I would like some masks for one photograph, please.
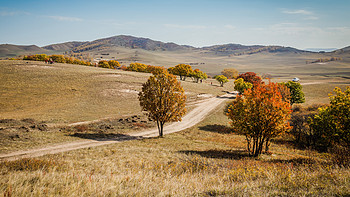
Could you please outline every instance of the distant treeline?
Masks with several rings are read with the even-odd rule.
[[[128,71],[139,72],[158,74],[166,71],[172,74],[180,76],[181,80],[185,80],[187,77],[191,77],[194,81],[198,83],[198,82],[208,78],[207,74],[203,72],[198,69],[192,70],[191,66],[184,64],[180,64],[174,67],[167,69],[161,66],[156,66],[148,65],[140,63],[132,63],[128,66],[121,66],[119,62],[115,60],[102,60],[94,64],[89,61],[80,60],[73,57],[69,57],[62,55],[54,55],[38,54],[33,55],[25,56],[24,55],[23,60],[42,61],[49,63],[54,63],[52,62],[60,63],[75,64],[79,65],[94,66],[105,68],[114,69],[120,69]]]
[[[338,57],[333,57],[329,58],[322,58],[312,61],[313,60],[309,61],[306,61],[306,64],[317,63],[322,63],[326,62],[335,61],[342,60],[342,58]]]
[[[34,55],[24,56],[23,59],[24,60],[40,61],[51,62],[63,63],[74,64],[90,66],[93,66],[93,64],[89,61],[80,60],[72,57],[68,57],[63,55],[52,55],[40,54],[36,54]]]

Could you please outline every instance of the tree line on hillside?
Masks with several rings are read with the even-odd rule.
[[[339,61],[343,59],[340,57],[332,57],[330,58],[320,58],[316,60],[306,61],[306,64],[317,63],[323,63],[333,61]]]

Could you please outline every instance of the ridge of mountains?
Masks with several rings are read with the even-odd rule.
[[[99,51],[112,49],[117,47],[121,47],[131,49],[142,49],[148,51],[178,51],[195,50],[204,51],[208,53],[213,53],[216,55],[235,55],[254,54],[263,52],[274,53],[316,53],[311,51],[301,50],[292,47],[274,46],[254,45],[250,46],[237,44],[230,44],[216,45],[198,48],[187,45],[180,45],[170,42],[167,43],[146,38],[136,37],[124,35],[119,35],[111,37],[99,39],[92,41],[88,41],[82,42],[74,41],[48,45],[43,47],[39,47],[35,45],[24,46],[20,45],[0,44],[0,57],[11,57],[21,55],[26,55],[38,53],[45,53],[49,54],[60,53],[79,53]],[[337,50],[330,52],[332,53],[342,53],[350,51],[350,46]]]

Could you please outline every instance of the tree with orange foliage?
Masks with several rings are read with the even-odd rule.
[[[256,83],[254,89],[248,89],[244,91],[244,96],[242,95],[238,96],[236,100],[232,102],[228,110],[227,116],[232,120],[231,124],[235,131],[246,135],[247,147],[250,155],[257,156],[262,153],[264,144],[267,152],[268,150],[271,137],[272,138],[280,135],[290,128],[288,121],[290,119],[291,109],[289,102],[282,98],[282,96],[279,90],[278,84],[270,82],[268,85]]]
[[[142,90],[139,94],[139,99],[142,110],[147,111],[149,116],[152,120],[156,121],[159,133],[159,136],[163,137],[163,128],[165,123],[175,121],[181,121],[181,117],[186,113],[185,103],[186,99],[183,88],[174,75],[170,74],[165,71],[165,72],[158,74],[154,76],[150,76],[147,82],[142,85]]]

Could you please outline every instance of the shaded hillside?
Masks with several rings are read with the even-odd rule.
[[[333,53],[340,54],[344,54],[345,53],[350,54],[350,46],[346,47],[345,47],[341,49],[339,49],[335,51],[333,51]]]
[[[43,48],[48,50],[61,51],[68,51],[72,50],[72,49],[82,45],[88,42],[80,42],[74,41],[72,42],[68,42],[56,44],[54,44],[42,47]]]
[[[155,50],[164,51],[171,51],[191,49],[195,47],[190,46],[178,45],[174,43],[166,43],[158,41],[156,41],[146,38],[139,38],[131,36],[119,35],[121,36],[116,36],[97,40],[90,42],[88,42],[84,44],[74,48],[72,51],[76,53],[78,52],[82,52],[92,50],[105,50],[109,48],[118,47],[124,47],[134,49],[142,49],[150,51],[157,51]]]
[[[215,54],[220,55],[236,55],[234,56],[244,55],[249,54],[247,55],[263,52],[276,53],[280,52],[281,53],[306,53],[309,51],[305,51],[290,47],[274,46],[266,46],[258,45],[248,46],[237,44],[227,44],[223,45],[217,45],[208,47],[204,47],[201,49],[207,50],[211,52],[215,52]]]
[[[44,49],[35,45],[30,45],[26,46],[7,44],[1,44],[0,47],[0,57],[16,56],[25,54],[44,53],[48,51]]]

